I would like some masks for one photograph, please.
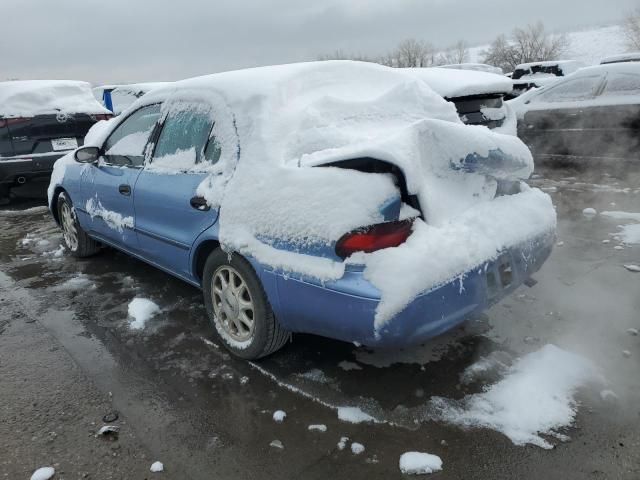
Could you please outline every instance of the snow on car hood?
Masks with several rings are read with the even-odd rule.
[[[437,93],[446,98],[451,98],[476,95],[491,94],[506,94],[511,92],[513,87],[511,80],[505,76],[487,72],[464,70],[458,70],[447,68],[431,67],[433,68],[404,68],[402,70],[420,79],[425,82]]]
[[[68,113],[108,114],[112,113],[97,102],[88,83],[79,81],[51,80],[31,80],[27,81],[14,81],[0,82],[0,116],[9,117],[27,116],[28,117],[42,114],[63,112]]]

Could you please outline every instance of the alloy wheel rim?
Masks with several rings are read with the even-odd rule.
[[[66,202],[62,204],[61,211],[62,222],[63,232],[63,237],[66,244],[69,249],[73,251],[77,250],[78,244],[78,238],[77,231],[75,223],[71,209]]]
[[[238,271],[230,266],[226,265],[218,268],[213,275],[211,289],[211,293],[215,319],[219,325],[230,338],[238,342],[245,342],[252,339],[255,327],[255,307],[248,287],[245,281]]]

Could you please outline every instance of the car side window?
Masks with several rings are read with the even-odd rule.
[[[147,143],[157,121],[160,117],[160,103],[143,107],[137,110],[121,123],[107,139],[103,147],[104,153],[104,159],[107,163],[115,165],[133,166],[137,167],[143,165],[144,161],[144,150]]]
[[[594,98],[601,81],[601,76],[587,76],[568,80],[550,88],[545,92],[535,98],[531,103],[566,102],[586,100]]]
[[[602,95],[611,96],[640,95],[640,75],[620,73],[609,74],[606,85]]]
[[[210,109],[199,105],[175,105],[170,107],[161,132],[157,141],[151,164],[152,168],[158,167],[168,169],[187,170],[204,161],[215,163],[219,159],[221,151],[218,142],[210,135],[214,123]]]

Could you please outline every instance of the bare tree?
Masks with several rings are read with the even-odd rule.
[[[411,38],[401,42],[396,49],[391,55],[395,64],[391,66],[402,68],[405,67],[426,67],[434,65],[436,58],[435,48],[429,43]]]
[[[438,65],[457,64],[468,63],[470,55],[469,52],[469,48],[467,42],[463,40],[459,40],[456,44],[452,46],[447,49],[437,57],[436,62]]]
[[[565,52],[568,46],[568,38],[564,35],[551,35],[547,33],[541,21],[522,28],[515,28],[509,40],[505,35],[501,35],[494,40],[488,50],[484,51],[484,62],[493,65],[500,67],[505,71],[513,71],[517,64],[556,59]]]
[[[640,51],[640,8],[637,9],[627,14],[622,23],[622,28],[625,39],[625,42],[628,49],[634,51]]]

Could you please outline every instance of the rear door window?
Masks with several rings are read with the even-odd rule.
[[[175,105],[170,107],[156,145],[151,164],[151,168],[157,168],[181,171],[191,170],[198,164],[209,163],[217,163],[221,152],[220,147],[215,138],[210,136],[214,122],[211,110],[203,105]]]
[[[623,96],[636,95],[640,96],[640,75],[621,73],[615,73],[608,76],[606,85],[602,94],[604,96]]]
[[[532,100],[532,103],[544,103],[567,102],[582,101],[594,98],[601,83],[601,76],[588,76],[570,79],[552,87]]]
[[[155,104],[138,109],[120,124],[109,137],[104,145],[104,159],[108,164],[139,167],[143,165],[144,161],[144,149],[148,142],[150,136],[160,116],[160,104]]]

